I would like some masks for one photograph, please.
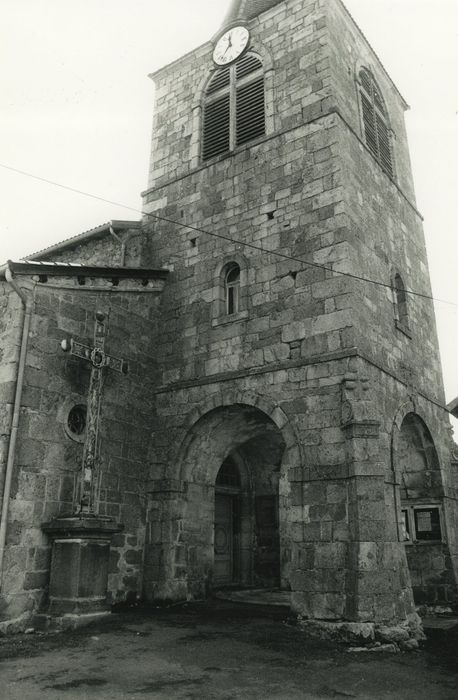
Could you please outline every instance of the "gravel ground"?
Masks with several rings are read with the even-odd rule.
[[[428,631],[428,640],[418,652],[392,654],[384,653],[350,653],[343,647],[308,639],[305,634],[284,623],[284,612],[219,602],[161,609],[142,609],[113,615],[104,622],[77,631],[62,633],[37,633],[0,639],[0,700],[109,700],[150,698],[210,700],[267,699],[285,700],[331,698],[344,698],[414,700],[458,700],[458,626],[447,629],[436,628]]]

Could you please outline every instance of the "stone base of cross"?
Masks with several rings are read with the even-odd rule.
[[[90,384],[88,393],[86,435],[83,454],[78,513],[93,514],[95,506],[94,477],[98,464],[99,457],[98,450],[102,390],[104,370],[109,369],[125,374],[129,371],[127,362],[122,359],[109,355],[105,353],[105,340],[106,334],[105,315],[98,311],[95,315],[94,342],[93,346],[85,345],[73,339],[63,340],[61,344],[62,350],[91,363],[91,369]]]

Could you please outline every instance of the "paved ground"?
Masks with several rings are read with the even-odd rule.
[[[281,609],[269,614],[265,609],[219,602],[206,605],[192,605],[164,610],[136,611],[113,616],[105,623],[74,632],[61,634],[32,634],[0,639],[0,700],[79,700],[160,699],[229,700],[236,699],[283,700],[337,698],[416,700],[458,700],[458,627],[432,630],[428,641],[420,652],[395,654],[377,653],[349,653],[342,648],[309,640],[300,631],[283,623]]]

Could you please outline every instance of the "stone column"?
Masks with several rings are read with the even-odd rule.
[[[184,483],[178,480],[168,479],[159,479],[152,482],[149,495],[150,502],[148,510],[147,539],[145,546],[143,589],[144,598],[149,601],[170,601],[185,600],[187,596],[185,547],[183,542],[180,542],[180,530],[183,516],[184,502],[183,497]]]

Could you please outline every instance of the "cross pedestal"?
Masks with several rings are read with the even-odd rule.
[[[49,596],[48,615],[61,619],[61,626],[74,626],[109,613],[109,606],[107,602],[107,585],[111,543],[113,535],[122,530],[122,526],[117,525],[112,519],[82,515],[57,518],[41,527],[52,540],[52,555],[49,588]]]
[[[111,541],[114,534],[119,532],[124,528],[111,518],[97,514],[97,491],[99,459],[99,430],[103,375],[106,368],[123,373],[127,373],[127,365],[123,360],[105,354],[105,319],[103,314],[96,313],[93,348],[72,339],[62,343],[62,350],[91,363],[90,385],[88,394],[86,436],[83,454],[78,504],[73,514],[56,518],[42,525],[42,529],[52,540],[52,552],[49,591],[49,604],[47,614],[37,623],[43,626],[73,627],[90,621],[109,612],[107,600],[107,588]]]

